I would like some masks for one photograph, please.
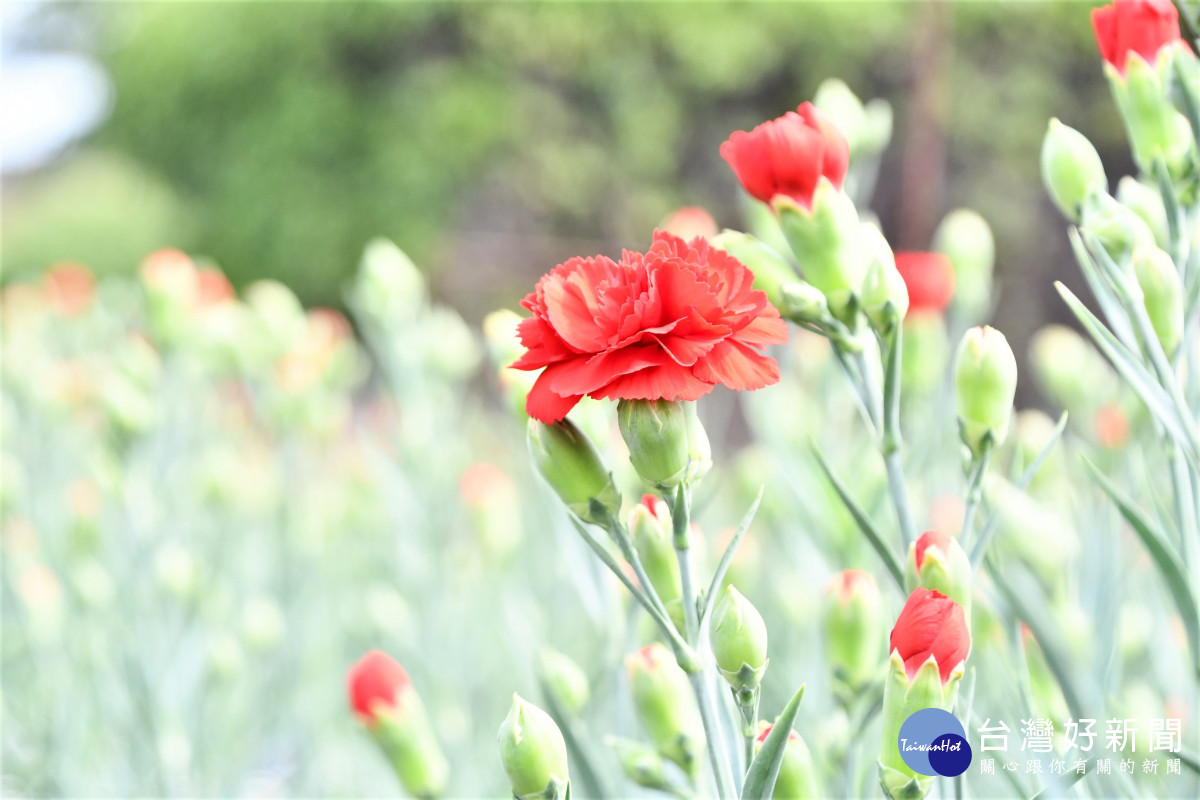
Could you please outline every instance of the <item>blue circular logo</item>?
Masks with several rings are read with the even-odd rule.
[[[923,775],[952,777],[962,774],[970,764],[972,755],[962,724],[949,712],[935,708],[921,709],[910,716],[901,726],[898,741],[899,752],[905,764],[916,773]]]

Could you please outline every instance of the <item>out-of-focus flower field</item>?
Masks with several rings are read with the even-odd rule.
[[[814,797],[918,797],[1194,797],[1200,794],[1200,660],[1197,415],[1200,375],[1199,65],[1174,25],[1143,57],[1101,50],[1132,141],[1136,175],[1107,176],[1087,136],[1052,120],[1044,140],[1041,171],[1103,322],[1060,285],[1060,295],[1084,329],[1044,325],[1017,359],[995,329],[996,245],[988,221],[965,207],[937,219],[929,252],[892,252],[870,207],[893,130],[893,106],[829,79],[797,111],[731,138],[703,160],[728,163],[746,191],[744,231],[721,231],[702,208],[682,207],[629,245],[619,264],[575,259],[555,269],[523,303],[468,324],[396,242],[370,239],[346,272],[339,308],[305,307],[288,285],[262,278],[237,289],[226,275],[253,271],[166,247],[107,271],[69,260],[7,280],[0,292],[0,793],[16,797],[637,797],[720,798],[770,796],[755,779],[756,754],[791,753],[782,771]],[[685,294],[685,319],[719,340],[683,366],[681,330],[651,326],[603,352],[578,343],[578,328],[637,321],[643,305],[593,307],[615,285],[653,275],[664,307]],[[976,752],[963,777],[917,779],[895,763],[899,710],[952,710]],[[700,402],[612,389],[644,363],[581,387],[588,368],[630,344],[647,347]],[[682,463],[648,477],[667,448],[655,435],[685,429]],[[544,762],[570,760],[570,779],[518,750],[547,731]],[[1013,408],[1014,381],[1047,398],[1046,408]],[[600,491],[588,483],[591,440],[604,461]],[[700,278],[673,299],[668,267]],[[757,733],[780,718],[803,742]],[[573,367],[575,389],[534,383]],[[932,597],[939,619],[914,623],[912,610]],[[665,669],[692,680],[670,703]],[[1082,753],[1079,724],[1091,720],[1094,742]],[[746,277],[717,304],[725,278]],[[709,300],[724,316],[696,322]],[[362,675],[393,682],[363,689]]]

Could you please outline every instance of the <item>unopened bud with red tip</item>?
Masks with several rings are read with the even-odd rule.
[[[772,795],[773,800],[818,800],[823,797],[817,778],[817,772],[809,748],[801,736],[794,731],[790,730]],[[754,754],[758,753],[774,726],[764,722],[754,744]]]
[[[765,623],[756,608],[730,584],[722,594],[712,614],[710,633],[710,641],[717,666],[734,692],[740,705],[752,705],[768,663],[767,654],[768,635]]]
[[[528,425],[528,447],[539,472],[570,510],[585,521],[603,524],[620,509],[620,496],[614,484],[610,473],[592,442],[574,423],[566,419],[549,425],[530,418]]]
[[[730,254],[749,268],[754,275],[754,288],[766,292],[771,303],[778,308],[782,307],[783,300],[782,287],[798,279],[797,273],[782,255],[769,245],[749,234],[731,230],[724,230],[712,240],[712,244]]]
[[[553,648],[547,646],[540,649],[538,655],[538,668],[543,684],[563,713],[577,714],[587,705],[590,695],[589,681],[586,674],[580,666],[568,656]]]
[[[679,564],[674,548],[671,516],[667,504],[654,495],[646,494],[634,508],[629,517],[628,524],[633,545],[652,587],[664,604],[677,628],[682,632],[685,620],[681,576]]]
[[[673,488],[681,483],[699,480],[711,467],[711,452],[706,434],[696,415],[695,403],[676,400],[621,400],[618,406],[618,423],[621,434],[629,450],[631,462],[640,476],[651,485]]]
[[[881,333],[887,333],[906,316],[910,303],[908,288],[903,277],[897,268],[894,255],[881,230],[874,223],[863,223],[860,227],[864,247],[869,263],[861,294],[860,304],[874,328]]]
[[[1107,180],[1099,154],[1089,140],[1080,132],[1063,124],[1057,119],[1051,119],[1041,150],[1041,171],[1044,184],[1051,198],[1066,217],[1075,222],[1080,222],[1084,205],[1094,193],[1107,191]]]
[[[1193,141],[1191,129],[1186,117],[1174,108],[1159,69],[1135,53],[1127,59],[1124,75],[1111,65],[1106,65],[1105,72],[1126,128],[1136,163],[1143,173],[1153,175],[1155,161],[1162,160],[1172,175],[1178,175],[1186,168]],[[1169,55],[1165,47],[1159,60],[1164,62]]]
[[[899,735],[902,724],[916,711],[928,708],[938,708],[949,711],[953,707],[972,642],[963,610],[955,601],[937,591],[918,588],[910,596],[899,616],[890,636],[891,654],[884,693],[882,738],[880,760],[881,784],[887,795],[895,800],[917,800],[925,795],[932,784],[932,777],[917,774],[904,762],[899,750]]]
[[[1184,330],[1184,311],[1183,288],[1179,273],[1171,257],[1164,251],[1154,246],[1136,248],[1133,252],[1132,259],[1134,274],[1143,295],[1144,306],[1158,340],[1167,355],[1172,355],[1182,339]]]
[[[501,762],[508,776],[513,795],[516,800],[566,800],[570,795],[566,744],[560,730],[553,720],[545,711],[527,702],[514,693],[512,705],[498,732],[498,739]]]
[[[387,655],[379,651],[370,651],[347,674],[347,686],[352,710],[378,744],[392,765],[406,790],[418,798],[434,798],[444,794],[450,769],[440,748],[424,707],[404,669]]]
[[[1017,368],[1014,355],[1004,335],[992,327],[974,327],[965,334],[957,353],[955,367],[955,384],[960,436],[975,457],[979,457],[985,448],[1002,443],[1005,439],[1011,418],[1017,380]]]
[[[834,316],[841,318],[849,311],[851,302],[861,291],[868,265],[859,237],[859,216],[850,197],[825,178],[820,178],[814,195],[811,211],[784,195],[777,195],[772,202],[782,228],[806,280],[823,293]]]
[[[868,573],[857,570],[847,570],[836,575],[827,590],[823,606],[825,640],[828,659],[839,682],[853,692],[876,678],[883,654],[881,644],[887,627],[882,596],[875,581]]]
[[[939,591],[955,600],[963,609],[968,621],[970,617],[972,577],[971,565],[966,553],[957,539],[937,531],[927,531],[909,548],[906,572],[906,584],[913,589],[918,587]]]
[[[700,770],[705,743],[704,728],[698,707],[686,673],[679,667],[670,651],[661,644],[651,644],[626,658],[626,666],[636,710],[642,724],[659,753],[680,766],[688,775],[696,776]]]

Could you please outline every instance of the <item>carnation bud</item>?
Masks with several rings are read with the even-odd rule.
[[[1153,175],[1154,161],[1161,158],[1172,174],[1179,174],[1186,166],[1193,142],[1192,133],[1187,119],[1174,108],[1161,78],[1156,69],[1136,53],[1131,53],[1127,61],[1124,77],[1110,65],[1106,65],[1105,72],[1129,137],[1135,160],[1142,172]]]
[[[587,705],[590,694],[589,682],[586,674],[580,666],[568,656],[553,648],[546,646],[539,649],[538,660],[539,671],[544,684],[553,697],[559,708],[567,714],[577,714]]]
[[[690,241],[697,237],[702,237],[711,241],[718,234],[718,225],[710,213],[702,207],[696,206],[685,206],[677,209],[669,215],[657,226],[659,230],[668,232],[686,241]]]
[[[737,696],[739,704],[751,705],[767,666],[767,631],[765,623],[756,608],[730,584],[725,590],[712,613],[710,632],[710,641],[717,666]]]
[[[821,83],[812,100],[812,104],[825,113],[846,138],[850,148],[852,158],[860,150],[860,141],[866,125],[866,112],[863,104],[844,81],[836,78],[829,78]]]
[[[1158,187],[1142,182],[1131,176],[1123,176],[1118,183],[1116,197],[1118,202],[1138,215],[1147,225],[1153,234],[1155,242],[1160,246],[1165,246],[1169,241],[1169,224],[1161,193]]]
[[[673,487],[685,481],[697,480],[711,465],[711,456],[706,435],[696,416],[695,403],[676,400],[623,400],[618,405],[618,423],[623,438],[628,448],[632,464],[642,479],[656,486]]]
[[[1062,325],[1048,325],[1034,334],[1030,347],[1030,362],[1041,385],[1050,397],[1062,407],[1074,413],[1085,412],[1115,396],[1119,389],[1119,381],[1108,362],[1099,354],[1091,343],[1073,329]]]
[[[379,651],[370,651],[347,674],[347,686],[352,710],[376,741],[396,772],[406,790],[420,799],[443,796],[449,774],[449,767],[437,741],[423,704],[404,669],[387,655]]]
[[[686,673],[680,668],[668,648],[656,643],[647,646],[626,658],[626,665],[636,710],[643,726],[660,754],[678,765],[690,776],[697,775],[702,763],[702,755],[705,744],[704,729],[697,704]]]
[[[1124,262],[1135,247],[1154,245],[1154,233],[1140,216],[1105,193],[1100,193],[1093,196],[1084,210],[1082,230],[1095,236],[1112,259],[1119,264]]]
[[[684,613],[681,577],[679,563],[674,549],[671,517],[666,503],[654,496],[647,494],[634,508],[630,515],[628,523],[633,545],[652,587],[664,604],[677,628],[682,632],[684,628]]]
[[[846,193],[838,189],[826,178],[820,178],[810,212],[786,196],[776,196],[772,202],[783,230],[806,280],[822,292],[833,314],[840,318],[847,315],[852,300],[861,290],[868,266],[859,237],[859,217],[852,200]]]
[[[828,659],[839,682],[852,691],[875,679],[881,659],[880,645],[887,629],[882,596],[875,581],[868,573],[857,570],[847,570],[835,576],[827,591],[823,605],[825,640]]]
[[[797,280],[797,273],[781,254],[767,244],[749,234],[731,230],[724,230],[712,240],[712,245],[726,252],[744,264],[754,275],[754,288],[764,291],[773,305],[781,309],[783,304],[782,286]]]
[[[927,394],[940,384],[946,369],[950,347],[946,322],[942,314],[935,311],[913,311],[908,313],[904,321],[904,342],[901,365],[903,389],[916,395]]]
[[[957,539],[936,531],[927,531],[909,548],[906,572],[907,585],[911,588],[936,589],[957,602],[963,609],[968,621],[970,615],[971,599],[972,569],[966,553]]]
[[[538,470],[571,511],[585,521],[603,524],[608,516],[616,513],[620,505],[620,496],[600,455],[591,441],[574,423],[566,419],[548,425],[532,418],[528,425],[528,447]]]
[[[1165,353],[1169,356],[1175,351],[1183,336],[1185,319],[1182,282],[1172,259],[1165,251],[1153,246],[1135,248],[1132,257],[1134,274],[1142,291],[1145,309]]]
[[[822,796],[817,778],[817,772],[809,748],[801,736],[794,731],[790,730],[772,795],[773,800],[814,800]],[[764,723],[754,745],[754,751],[756,756],[774,726]]]
[[[990,302],[995,255],[995,243],[991,228],[981,215],[970,209],[958,209],[950,213],[943,219],[934,235],[933,248],[949,258],[954,268],[955,276],[955,293],[954,304],[973,316],[983,313]]]
[[[361,260],[352,292],[355,304],[377,322],[391,326],[411,321],[416,317],[426,302],[426,284],[423,275],[407,255],[389,240],[378,238],[368,243]]]
[[[611,736],[605,738],[606,744],[614,751],[625,775],[638,786],[669,792],[673,790],[674,786],[667,775],[664,759],[652,748],[638,741]]]
[[[895,256],[878,226],[872,223],[863,223],[860,227],[864,249],[868,255],[869,264],[861,295],[861,306],[874,327],[882,333],[887,333],[906,316],[909,306],[909,296],[907,286],[896,266]]]
[[[1053,118],[1043,140],[1041,152],[1041,171],[1044,184],[1052,199],[1065,216],[1075,222],[1079,222],[1085,201],[1095,192],[1107,191],[1107,180],[1101,160],[1095,148],[1083,134]]]
[[[977,458],[986,445],[999,445],[1004,441],[1010,421],[1017,380],[1017,368],[1015,358],[1004,335],[990,326],[972,328],[966,333],[958,349],[955,365],[955,384],[960,434],[963,441]]]
[[[518,800],[564,800],[570,796],[566,745],[560,730],[553,720],[545,711],[525,701],[514,693],[512,707],[499,729],[498,736],[501,762],[508,776],[514,797]]]
[[[795,322],[821,323],[829,319],[829,310],[825,296],[817,288],[806,282],[797,280],[784,285],[781,290],[782,303],[779,307],[782,316]]]
[[[881,783],[887,795],[895,800],[922,798],[932,785],[932,777],[919,775],[905,764],[899,751],[899,733],[904,721],[916,711],[928,708],[938,708],[949,711],[953,707],[970,648],[970,637],[961,606],[939,592],[919,588],[910,595],[891,634],[891,653],[885,685],[882,717],[883,721],[880,761]]]

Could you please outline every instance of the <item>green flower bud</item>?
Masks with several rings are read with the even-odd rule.
[[[1119,264],[1124,262],[1136,246],[1152,246],[1155,241],[1153,232],[1140,216],[1105,193],[1094,194],[1084,210],[1082,230],[1095,236],[1113,260]]]
[[[1160,246],[1165,246],[1169,241],[1169,224],[1161,193],[1157,187],[1141,182],[1130,176],[1124,176],[1119,180],[1116,195],[1118,202],[1138,215],[1147,225],[1153,234],[1155,242]]]
[[[859,237],[859,218],[853,202],[847,194],[839,190],[827,179],[822,176],[814,194],[811,213],[784,195],[777,195],[772,202],[783,230],[806,280],[821,291],[834,315],[842,319],[850,312],[853,299],[860,293],[868,265]]]
[[[950,213],[943,219],[935,233],[933,244],[934,249],[949,258],[955,270],[955,284],[954,303],[970,315],[978,315],[984,312],[990,303],[992,291],[992,280],[995,258],[995,243],[991,228],[981,215],[970,209],[958,209]]]
[[[732,586],[728,584],[712,613],[710,632],[710,641],[717,666],[743,706],[752,703],[768,664],[767,653],[768,636],[766,626],[760,614],[750,602]]]
[[[364,252],[352,291],[354,304],[377,322],[392,326],[413,321],[426,304],[426,283],[424,277],[408,256],[389,240],[378,238],[369,243]]]
[[[558,726],[545,711],[525,701],[514,693],[512,707],[499,729],[498,738],[501,762],[508,776],[514,797],[520,800],[565,800],[569,795],[569,780],[566,745]]]
[[[590,694],[589,682],[586,674],[576,662],[561,652],[547,646],[539,649],[538,660],[539,671],[544,684],[561,710],[568,714],[577,714],[587,705]]]
[[[904,391],[917,395],[929,393],[940,384],[946,369],[950,347],[945,318],[941,313],[933,311],[914,311],[906,316],[904,323],[904,337],[901,366]]]
[[[829,320],[829,310],[825,296],[815,287],[804,281],[794,281],[783,286],[781,290],[782,304],[779,309],[785,318],[798,322],[820,323]]]
[[[660,644],[651,644],[626,658],[626,666],[635,705],[640,721],[660,754],[678,765],[689,775],[696,776],[701,768],[705,743],[704,730],[698,707],[687,676],[678,665],[669,650]]]
[[[674,550],[672,524],[669,510],[665,502],[652,495],[646,495],[634,508],[629,517],[628,526],[634,547],[653,588],[663,602],[677,628],[682,632],[685,623],[681,577],[678,559]]]
[[[614,751],[625,775],[636,784],[641,787],[670,792],[675,788],[667,775],[664,760],[654,749],[638,741],[611,736],[605,738],[605,742]]]
[[[711,466],[711,453],[706,435],[696,416],[695,402],[659,400],[621,400],[618,406],[618,422],[621,434],[628,448],[632,464],[642,479],[656,486],[672,487],[684,482],[698,480]]]
[[[972,569],[966,553],[957,539],[936,531],[927,531],[909,547],[906,571],[906,585],[910,591],[918,586],[939,591],[957,602],[963,609],[966,619],[970,621]]]
[[[1095,407],[1113,398],[1119,390],[1119,381],[1112,368],[1088,340],[1071,328],[1061,325],[1049,325],[1036,332],[1031,341],[1030,362],[1041,386],[1054,401],[1072,413],[1088,414]]]
[[[1055,117],[1050,123],[1041,148],[1041,171],[1044,184],[1052,199],[1066,217],[1076,222],[1080,221],[1083,205],[1093,192],[1107,192],[1108,185],[1101,159],[1091,142],[1080,132],[1061,123]]]
[[[817,778],[817,772],[809,749],[802,737],[794,731],[790,731],[772,795],[773,800],[818,800],[825,796],[821,793]],[[754,751],[756,756],[774,726],[764,722],[760,732],[754,743]]]
[[[773,305],[779,309],[782,305],[782,286],[797,279],[797,273],[784,257],[773,248],[751,235],[731,230],[725,230],[712,239],[712,245],[726,252],[747,266],[754,273],[754,288],[764,291]]]
[[[1153,174],[1153,165],[1156,159],[1162,159],[1172,175],[1178,175],[1186,168],[1193,141],[1190,126],[1186,118],[1173,107],[1163,81],[1157,70],[1136,53],[1127,60],[1124,77],[1110,65],[1105,65],[1105,72],[1128,134],[1136,163],[1145,174]]]
[[[1165,353],[1169,356],[1175,351],[1183,337],[1184,319],[1183,287],[1179,274],[1171,257],[1161,249],[1152,246],[1135,248],[1132,257],[1134,274],[1143,294],[1145,309]]]
[[[838,683],[853,693],[876,678],[882,658],[881,645],[887,633],[883,598],[874,580],[868,573],[856,570],[846,570],[836,576],[827,591],[823,605],[823,614],[826,651]]]
[[[528,447],[538,470],[571,511],[585,521],[602,524],[607,516],[617,513],[620,505],[620,496],[607,469],[594,445],[570,420],[565,419],[550,425],[530,418],[527,437]]]
[[[906,283],[896,267],[894,255],[881,230],[874,223],[863,223],[860,227],[864,249],[868,254],[869,266],[862,290],[861,305],[874,327],[882,333],[887,333],[908,314],[909,298]]]
[[[998,445],[1004,441],[1010,421],[1017,380],[1017,368],[1015,358],[1004,335],[995,329],[986,326],[973,328],[966,333],[958,349],[955,366],[955,386],[961,439],[977,458],[982,452],[985,444]]]
[[[932,657],[922,665],[910,681],[900,654],[894,651],[890,657],[884,693],[883,717],[883,734],[879,764],[881,784],[887,796],[895,800],[918,800],[927,794],[933,782],[933,777],[918,775],[905,764],[899,751],[898,739],[902,723],[916,711],[928,708],[939,708],[949,711],[953,706],[964,671],[962,663],[952,670],[946,682],[942,682],[937,662]]]

